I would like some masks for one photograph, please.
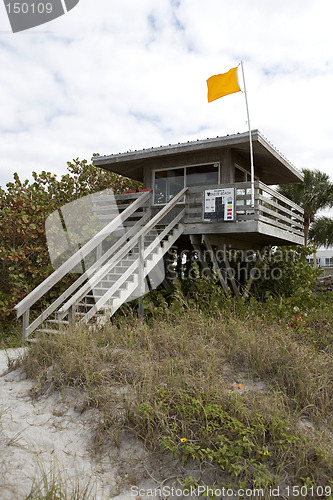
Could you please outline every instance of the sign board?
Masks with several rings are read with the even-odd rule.
[[[218,222],[219,221],[234,221],[234,188],[223,188],[217,189],[205,190],[204,195],[204,221]]]

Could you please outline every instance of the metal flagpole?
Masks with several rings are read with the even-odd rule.
[[[241,61],[242,72],[245,98],[247,114],[247,118],[249,130],[250,155],[251,165],[251,201],[252,209],[254,206],[254,172],[253,153],[252,138],[251,131],[251,127],[249,115],[249,110],[247,96],[247,95],[244,72],[243,61]]]

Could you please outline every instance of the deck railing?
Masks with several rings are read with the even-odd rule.
[[[203,216],[204,190],[223,188],[235,188],[235,215],[234,222],[239,223],[246,221],[259,221],[302,237],[304,236],[304,217],[302,208],[278,192],[260,181],[255,181],[255,204],[253,208],[251,205],[251,182],[246,182],[218,185],[213,185],[205,187],[189,187],[186,199],[186,214],[185,223],[201,223],[204,221]]]

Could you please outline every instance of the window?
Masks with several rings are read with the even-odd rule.
[[[325,266],[333,266],[333,257],[329,258],[325,258]]]
[[[198,166],[186,167],[186,186],[190,187],[193,186],[204,186],[218,184],[218,169],[219,163],[214,163],[216,164],[202,165]]]
[[[184,169],[174,169],[170,170],[157,171],[155,172],[154,193],[154,204],[165,204],[169,202],[174,196],[184,188]]]
[[[245,182],[250,181],[250,173],[245,170],[237,165],[235,165],[235,182]]]
[[[219,166],[218,162],[213,164],[210,164],[186,167],[164,170],[158,170],[154,172],[154,204],[166,204],[178,193],[185,187],[198,186],[204,186],[218,184],[219,178]]]

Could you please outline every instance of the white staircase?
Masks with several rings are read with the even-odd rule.
[[[152,273],[159,274],[164,273],[163,258],[184,231],[184,227],[181,221],[186,213],[184,208],[168,225],[162,225],[163,219],[185,194],[186,188],[177,195],[152,218],[150,209],[151,193],[141,194],[102,230],[15,307],[18,317],[23,316],[23,337],[26,341],[35,330],[53,334],[72,321],[90,322],[95,318],[97,326],[103,324],[127,301],[143,295],[149,288],[146,281]],[[73,284],[31,323],[29,312],[33,305],[69,272],[84,258],[98,251],[99,257]],[[102,244],[110,235],[119,232],[119,226],[126,228],[107,251],[101,252]]]

